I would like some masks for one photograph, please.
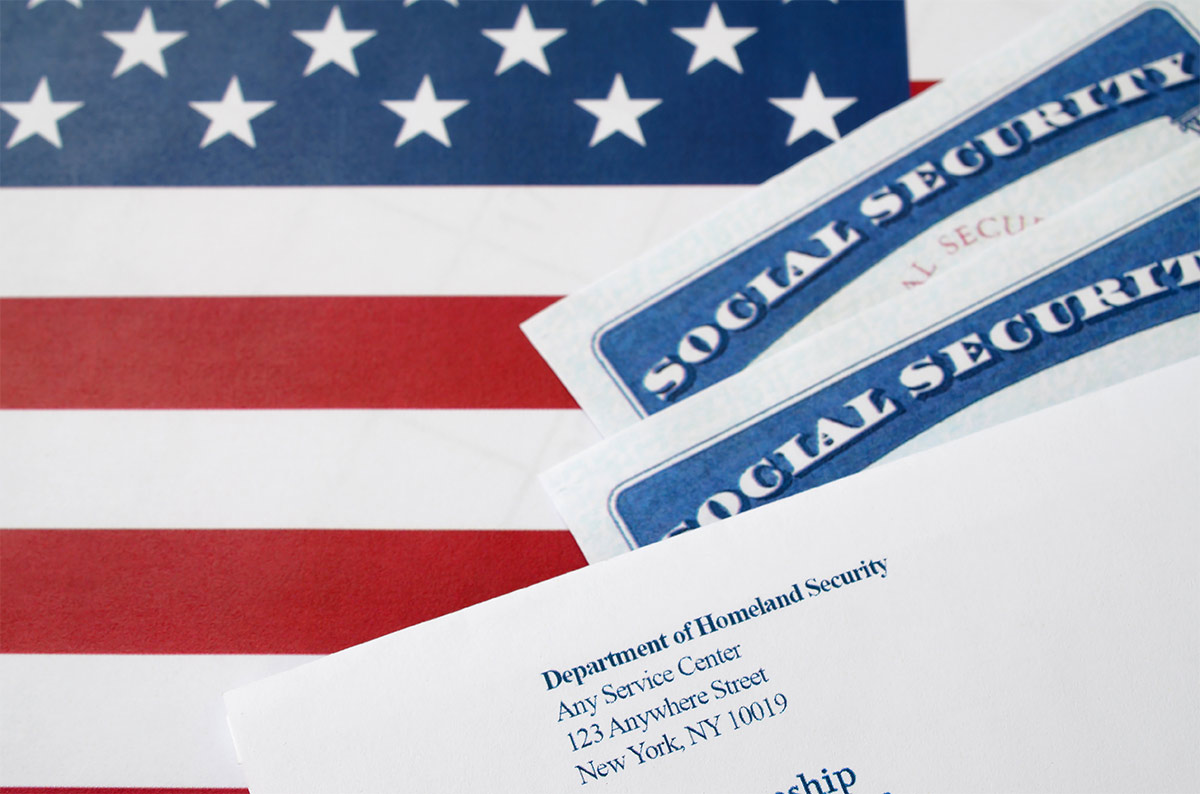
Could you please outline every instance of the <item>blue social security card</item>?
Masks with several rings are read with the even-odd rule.
[[[1090,199],[985,252],[913,297],[889,301],[801,342],[676,407],[621,432],[543,475],[547,488],[589,560],[603,559],[819,486],[878,463],[945,441],[1200,353],[1200,140],[1162,157]]]
[[[1193,137],[1200,130],[1198,69],[1200,4],[1194,0],[1154,3],[1106,0],[1070,8],[1039,29],[785,171],[722,212],[526,322],[524,330],[602,432],[609,434],[683,401],[765,357],[886,299],[913,295],[982,248],[1026,230]]]

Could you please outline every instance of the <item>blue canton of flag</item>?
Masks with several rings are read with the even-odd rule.
[[[159,1],[34,0],[0,3],[0,142],[0,185],[748,184],[764,180],[909,97],[904,12],[901,2],[628,2],[415,2]]]

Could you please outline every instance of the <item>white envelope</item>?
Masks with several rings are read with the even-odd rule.
[[[230,722],[252,794],[322,792],[547,791],[808,793],[1194,791],[1200,789],[1200,581],[1196,486],[1200,472],[1200,358],[1170,367],[630,554],[382,638],[227,694]]]

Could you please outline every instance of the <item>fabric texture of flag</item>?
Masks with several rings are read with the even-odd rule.
[[[392,2],[277,3],[268,10],[237,2],[218,10],[193,2],[117,2],[84,5],[76,16],[50,21],[53,10],[4,3],[6,185],[703,184],[752,184],[763,180],[909,96],[903,10],[899,2],[823,3],[651,3],[640,9],[593,7],[584,2],[464,3],[461,8],[399,7]],[[33,135],[60,150],[46,158]]]
[[[223,715],[221,692],[312,658],[577,568],[585,562],[539,487],[537,473],[598,438],[520,332],[517,323],[877,115],[1044,13],[1046,4],[982,3],[969,13],[929,2],[480,2],[436,0],[371,2],[3,0],[0,4],[0,665],[0,791],[243,789]]]

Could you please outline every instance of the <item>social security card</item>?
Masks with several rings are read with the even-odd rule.
[[[1102,0],[1070,8],[1040,28],[784,172],[715,216],[526,322],[524,330],[602,432],[611,433],[683,401],[794,342],[892,297],[911,295],[985,245],[1022,232],[1191,138],[1200,129],[1198,72],[1200,1],[1137,3],[1126,0]]]
[[[910,300],[886,302],[794,346],[679,406],[629,428],[543,475],[544,482],[588,559],[594,561],[667,538],[832,481],[882,461],[945,441],[1200,353],[1200,144],[1199,140],[1164,157],[1028,233],[990,249]]]

